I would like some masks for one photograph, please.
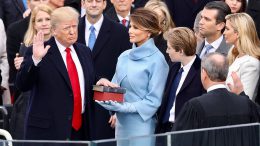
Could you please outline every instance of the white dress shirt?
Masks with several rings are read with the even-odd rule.
[[[101,27],[104,19],[104,18],[103,14],[100,19],[94,24],[91,24],[87,19],[86,17],[85,35],[86,46],[88,46],[88,44],[90,33],[90,29],[91,25],[93,25],[95,29],[95,34],[96,38],[97,38]]]
[[[215,52],[217,49],[217,47],[218,49],[223,39],[223,35],[222,34],[219,38],[210,44],[213,48],[209,50],[209,53]],[[202,56],[203,55],[204,55],[206,51],[206,46],[209,44],[205,38],[205,43],[203,48],[201,52],[200,59]]]
[[[129,18],[130,14],[130,10],[128,14],[125,18],[124,18],[121,16],[117,14],[117,16],[121,24],[122,24],[122,20],[125,19],[128,20],[126,22],[126,26],[128,26],[130,21],[130,16]]]

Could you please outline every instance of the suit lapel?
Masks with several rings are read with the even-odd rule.
[[[187,87],[194,78],[199,72],[198,72],[200,68],[200,63],[201,63],[199,58],[197,55],[196,58],[189,71],[183,83],[181,88],[180,89],[179,93]]]
[[[85,17],[87,16],[85,16],[81,18],[79,23],[78,30],[79,34],[78,32],[78,38],[77,42],[81,43],[86,45],[85,34],[85,30],[86,24],[85,20],[86,22]]]
[[[21,13],[23,13],[25,10],[24,4],[23,4],[22,0],[13,0],[13,2],[16,6],[20,12]]]
[[[178,72],[179,68],[180,70],[181,63],[179,62],[174,62],[172,66],[169,74],[168,77],[166,84],[165,95],[163,95],[167,98],[163,98],[167,100],[165,101],[168,101],[168,99],[170,92],[173,81],[175,77]]]
[[[73,46],[76,52],[78,57],[83,71],[85,83],[86,83],[85,87],[87,87],[87,85],[90,85],[90,75],[89,77],[90,73],[88,71],[89,65],[83,60],[88,60],[83,58],[88,57],[83,55],[84,53],[81,52],[81,48],[77,48],[79,47],[75,44]],[[88,91],[87,89],[86,91]]]
[[[99,33],[96,41],[92,51],[93,55],[93,57],[94,61],[96,57],[101,50],[105,48],[104,46],[109,39],[110,35],[111,23],[109,23],[108,17],[107,19],[104,15],[104,19]]]
[[[50,48],[48,53],[50,58],[50,59],[56,67],[57,69],[60,73],[69,87],[71,88],[71,85],[67,70],[65,64],[61,55],[58,48],[54,38],[51,38],[49,42],[50,42],[50,44],[51,48]]]

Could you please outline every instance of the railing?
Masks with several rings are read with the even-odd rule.
[[[58,145],[67,146],[120,146],[165,146],[260,146],[259,136],[260,134],[260,123],[253,123],[251,124],[247,124],[228,126],[199,129],[182,131],[172,132],[161,134],[145,136],[138,137],[134,137],[123,139],[111,139],[91,141],[43,141],[21,140],[6,140],[0,141],[0,145],[7,145],[11,143],[15,146],[60,146]],[[151,143],[146,143],[149,141]]]

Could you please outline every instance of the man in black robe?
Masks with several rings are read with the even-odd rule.
[[[207,91],[207,93],[193,99],[189,101],[185,104],[177,118],[173,128],[174,131],[193,129],[213,127],[232,125],[259,122],[259,116],[258,112],[257,107],[248,97],[244,96],[237,95],[228,91],[225,86],[225,82],[229,67],[227,59],[223,55],[216,53],[212,53],[207,55],[202,59],[201,70],[201,79],[203,86]],[[258,139],[258,128],[246,127],[248,128],[236,128],[216,130],[211,130],[173,136],[173,143],[176,145],[211,145],[209,146],[220,145],[222,146],[227,145],[234,145],[239,146],[248,145],[257,145]]]

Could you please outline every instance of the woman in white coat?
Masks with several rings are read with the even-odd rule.
[[[156,121],[155,114],[161,103],[164,88],[169,68],[167,63],[164,57],[157,47],[155,46],[153,38],[161,31],[157,14],[150,10],[142,8],[138,8],[130,15],[130,26],[129,31],[130,41],[133,45],[132,49],[125,51],[119,56],[117,64],[116,71],[112,80],[113,84],[104,78],[97,82],[98,85],[119,86],[126,88],[126,93],[124,96],[124,103],[108,102],[110,103],[97,102],[102,106],[108,110],[116,112],[117,119],[116,124],[115,136],[117,139],[134,137],[139,136],[147,136],[154,134]],[[154,146],[155,138],[136,138],[129,140],[119,140],[117,144],[119,146]]]
[[[235,14],[231,14],[226,16],[226,28],[224,34],[227,43],[233,44],[233,46],[230,50],[228,56],[230,66],[228,76],[226,82],[228,84],[233,84],[233,81],[231,77],[231,73],[236,72],[240,78],[244,87],[245,93],[249,96],[251,100],[255,100],[256,89],[258,82],[260,66],[260,61],[259,63],[260,55],[260,42],[257,35],[255,25],[253,20],[248,14],[244,13],[237,13]]]

